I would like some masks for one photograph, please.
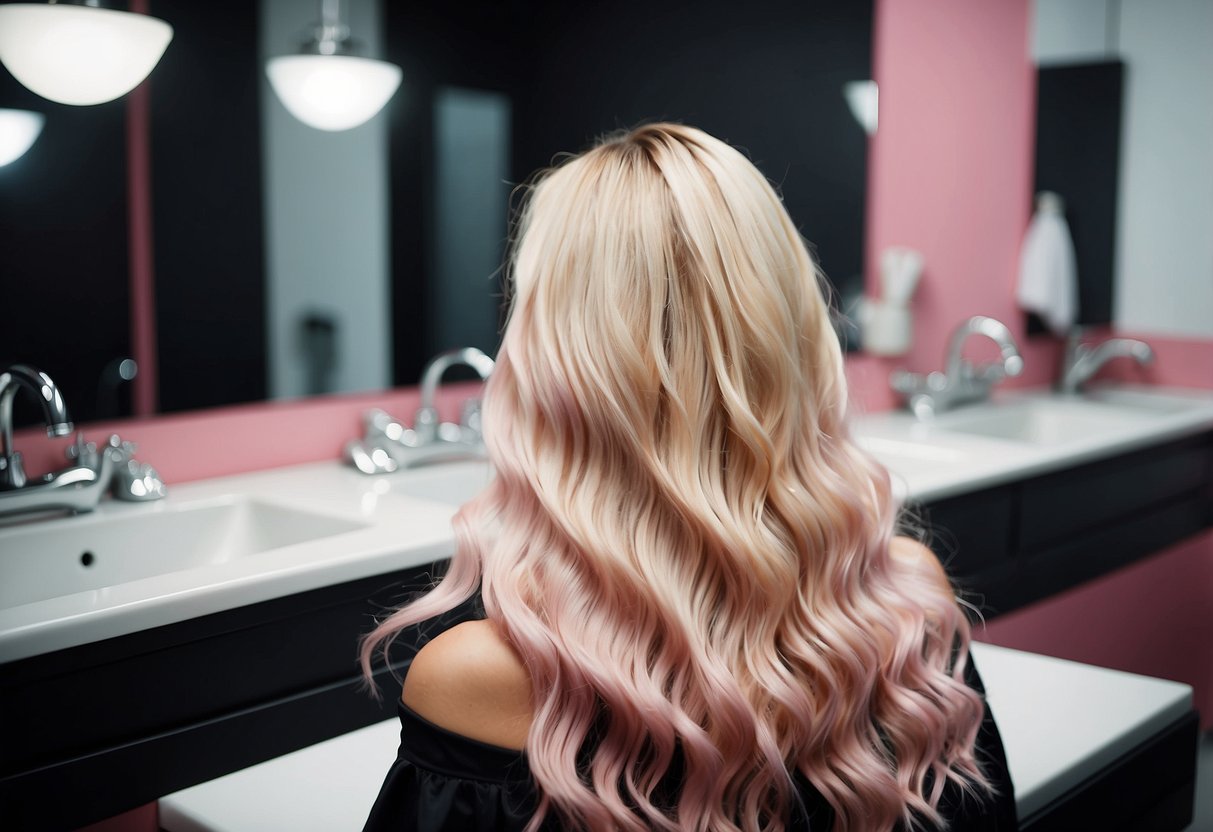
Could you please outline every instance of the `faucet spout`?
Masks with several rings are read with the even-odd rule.
[[[928,420],[939,412],[970,402],[983,400],[989,396],[992,387],[1005,378],[1017,376],[1023,371],[1024,361],[1010,330],[998,320],[985,316],[974,316],[964,321],[951,336],[945,361],[946,371],[926,374],[897,371],[890,376],[890,386],[904,397],[909,408],[921,420]],[[999,348],[1002,361],[976,366],[963,358],[963,348],[968,339],[976,334],[991,339]]]
[[[488,379],[494,367],[494,360],[478,349],[469,347],[441,353],[428,364],[423,374],[420,392],[420,404],[411,427],[407,427],[382,410],[371,410],[364,415],[365,438],[347,443],[345,455],[347,461],[366,474],[391,473],[401,468],[433,463],[484,457],[484,448],[479,398],[464,401],[460,423],[440,423],[436,403],[437,388],[448,369],[460,364],[472,367],[483,380]]]
[[[20,456],[13,448],[13,420],[12,413],[13,401],[18,390],[23,388],[32,393],[41,406],[48,437],[58,437],[70,434],[73,428],[64,400],[55,382],[45,373],[23,364],[14,364],[0,373],[0,465],[0,488],[20,488],[26,483]]]
[[[989,316],[972,316],[957,328],[950,339],[945,372],[950,378],[958,378],[964,369],[964,362],[962,356],[963,346],[972,335],[980,335],[990,339],[998,346],[1002,360],[1001,373],[1007,377],[1017,376],[1023,371],[1024,363],[1009,327]]]
[[[1062,393],[1075,393],[1109,361],[1119,358],[1129,358],[1144,366],[1152,364],[1155,359],[1155,354],[1151,347],[1143,341],[1126,338],[1111,338],[1093,346],[1082,343],[1081,332],[1075,332],[1068,341],[1059,386]]]
[[[458,365],[466,365],[475,370],[482,380],[488,380],[495,362],[482,351],[473,346],[444,352],[435,357],[426,367],[420,387],[420,407],[425,408],[434,408],[436,391],[442,378],[451,367]]]

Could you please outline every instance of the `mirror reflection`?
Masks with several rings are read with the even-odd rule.
[[[1207,93],[1207,79],[1213,75],[1213,50],[1209,50],[1209,32],[1213,30],[1213,4],[1175,0],[1033,0],[1031,56],[1039,69],[1036,189],[1072,190],[1062,194],[1079,256],[1080,323],[1109,323],[1126,332],[1181,338],[1213,338],[1213,239],[1207,231],[1213,224],[1213,105]],[[1042,148],[1040,128],[1047,123],[1055,129],[1051,142]]]
[[[668,1],[601,5],[544,2],[390,4],[366,0],[341,3],[341,18],[366,55],[401,67],[402,83],[378,117],[338,133],[309,127],[287,111],[265,77],[268,59],[295,53],[314,36],[321,4],[304,0],[198,6],[178,0],[152,0],[149,11],[174,26],[174,38],[146,85],[121,100],[86,108],[52,104],[0,72],[0,107],[37,111],[46,118],[42,134],[26,154],[0,171],[0,234],[5,290],[15,309],[30,310],[3,333],[0,360],[34,363],[59,381],[78,421],[309,395],[372,390],[416,382],[427,357],[454,345],[496,351],[511,189],[567,151],[581,150],[600,134],[653,119],[684,120],[740,145],[781,189],[791,213],[841,294],[857,294],[861,285],[867,140],[853,86],[871,77],[871,3],[703,2]],[[128,380],[132,357],[141,366]]]

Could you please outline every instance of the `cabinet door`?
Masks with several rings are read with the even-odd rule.
[[[1209,478],[1210,435],[1206,434],[1027,480],[1022,485],[1022,509],[1021,522],[1022,544],[1026,553],[1038,551],[1074,536],[1100,532],[1114,526],[1134,514],[1154,510],[1200,491]]]
[[[1014,486],[1005,486],[958,496],[931,503],[920,509],[929,537],[929,544],[944,563],[949,574],[958,578],[970,577],[1004,565],[1008,562],[1016,546],[1014,522]]]

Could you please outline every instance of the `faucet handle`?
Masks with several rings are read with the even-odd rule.
[[[165,484],[156,470],[149,464],[129,458],[122,464],[118,464],[111,481],[111,491],[116,499],[131,502],[145,502],[163,498],[168,493]]]
[[[431,441],[438,434],[440,418],[436,407],[426,405],[419,408],[414,417],[413,429],[417,436],[419,441],[424,442]]]
[[[105,451],[115,463],[121,465],[132,461],[137,448],[136,444],[132,442],[122,440],[120,436],[116,433],[110,435],[107,441]]]
[[[473,398],[466,400],[463,404],[461,414],[461,425],[466,429],[478,437],[482,434],[482,406],[481,399],[477,398]]]
[[[907,395],[918,393],[940,393],[949,386],[949,379],[943,372],[935,371],[925,374],[912,372],[904,370],[898,370],[891,373],[889,380],[890,386],[894,391]]]
[[[98,459],[98,451],[96,443],[86,441],[83,431],[77,431],[74,442],[65,449],[65,456],[70,461],[74,461],[79,465],[96,468]]]

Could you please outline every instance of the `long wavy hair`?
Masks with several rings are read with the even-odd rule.
[[[444,612],[480,592],[485,610],[524,662],[533,682],[533,722],[524,749],[540,796],[531,830],[553,813],[571,829],[782,830],[799,800],[794,775],[801,773],[834,809],[836,830],[870,830],[944,822],[936,807],[947,782],[972,792],[990,789],[973,753],[984,704],[962,679],[970,633],[962,609],[928,566],[890,555],[897,510],[886,471],[849,440],[843,359],[814,261],[772,187],[741,153],[696,128],[654,123],[611,138],[547,172],[528,193],[511,257],[513,301],[501,351],[485,394],[485,438],[496,477],[454,520],[458,546],[448,572],[436,588],[382,621],[361,645],[364,669],[402,628]],[[674,799],[661,800],[659,785],[678,755],[681,780]]]

